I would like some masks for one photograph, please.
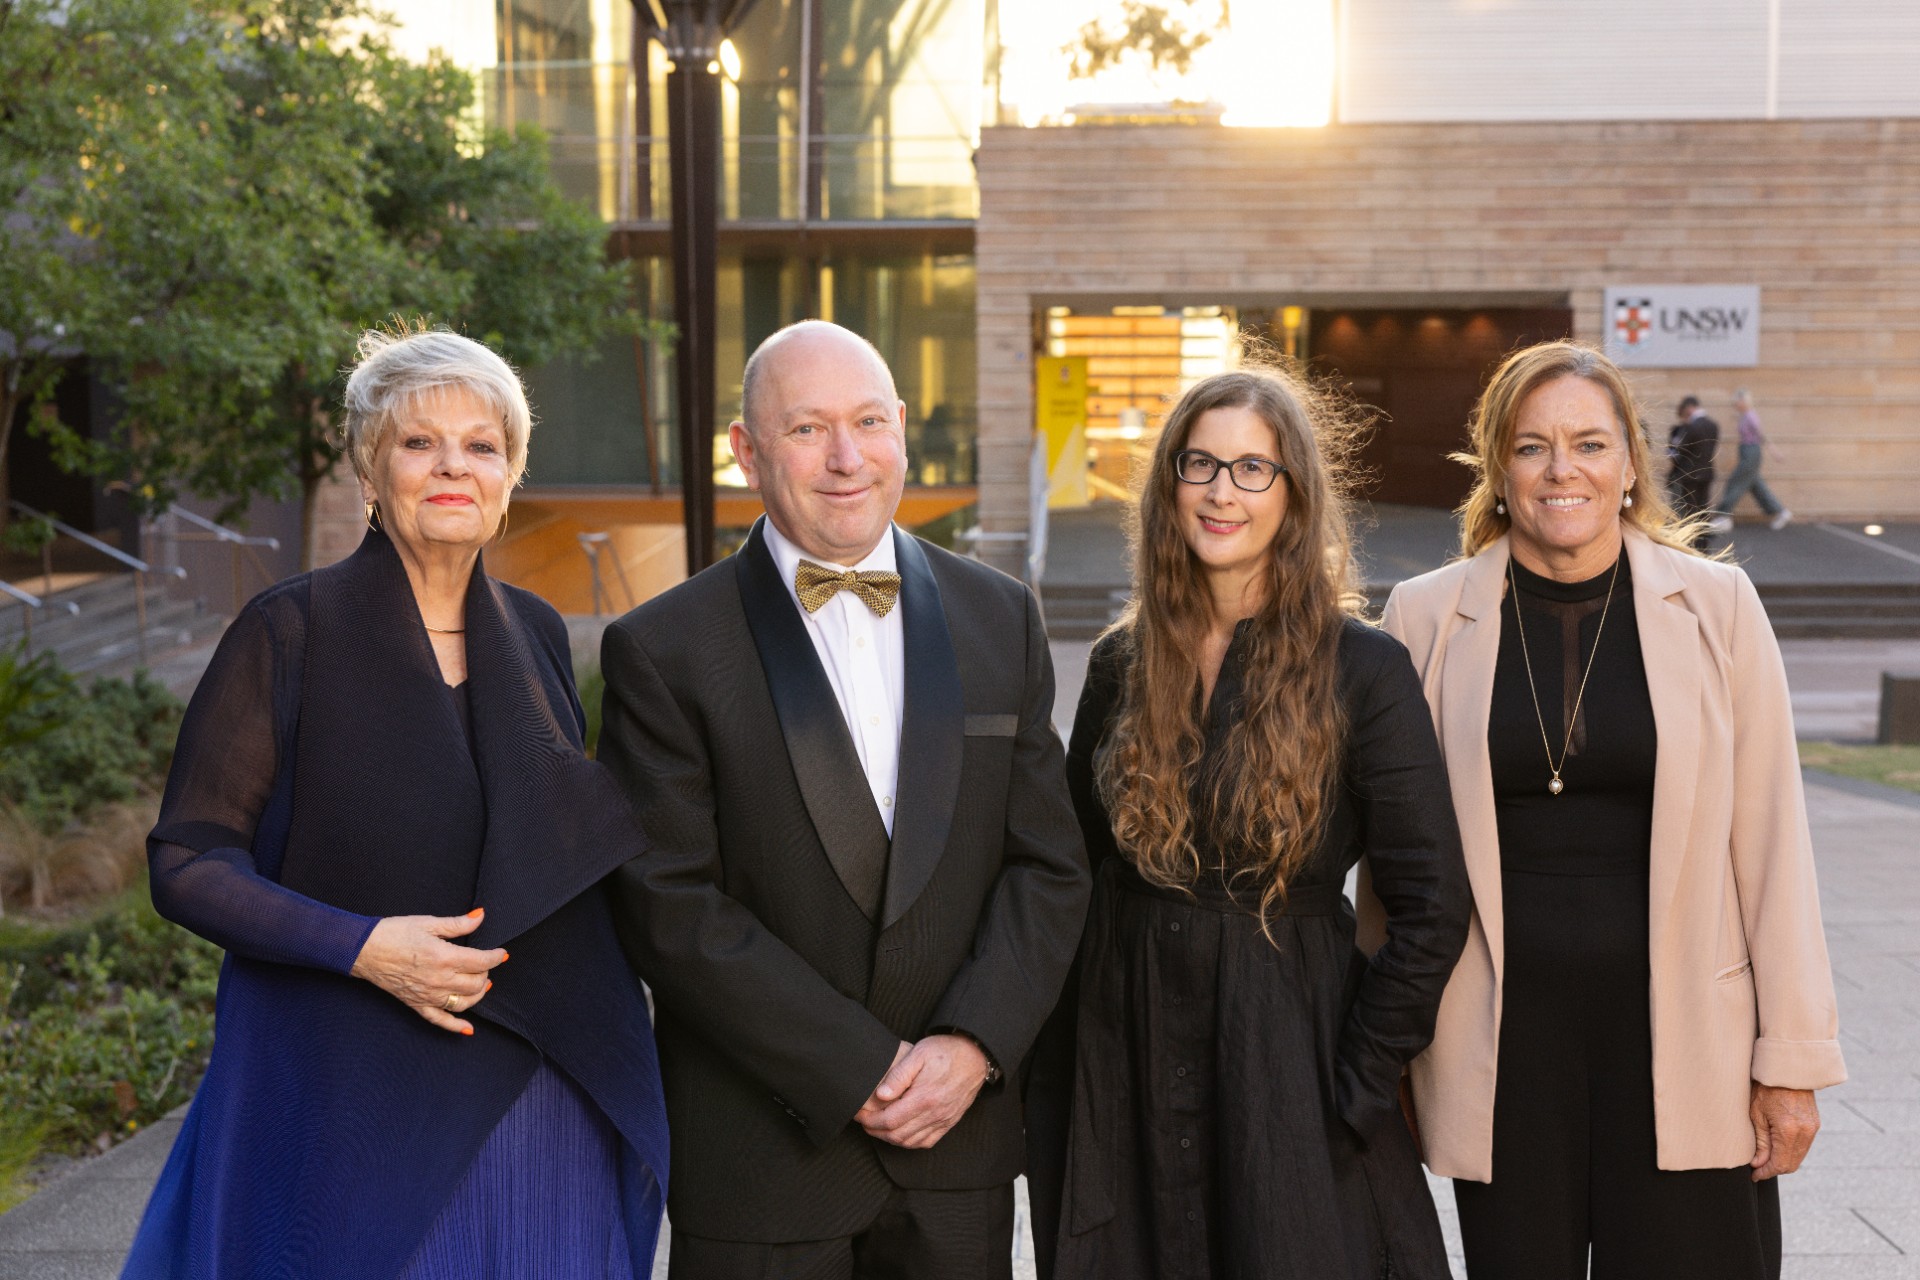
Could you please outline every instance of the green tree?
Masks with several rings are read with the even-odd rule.
[[[193,294],[200,255],[217,242],[221,147],[205,125],[219,86],[209,30],[177,0],[0,0],[0,500],[6,496],[5,470],[14,424],[23,407],[43,402],[76,355],[86,351],[113,359],[146,320],[168,316]]]
[[[69,424],[50,427],[64,465],[98,474],[132,475],[145,502],[160,505],[182,490],[227,498],[233,511],[255,494],[302,495],[310,522],[317,489],[334,468],[339,376],[360,331],[394,316],[431,318],[487,342],[522,366],[591,349],[604,334],[643,331],[626,266],[606,259],[604,224],[560,194],[549,176],[544,139],[532,129],[512,134],[471,125],[474,83],[441,57],[415,64],[393,50],[385,25],[358,0],[140,0],[174,9],[178,37],[192,66],[218,68],[215,92],[199,95],[195,131],[219,166],[216,178],[188,183],[196,239],[175,251],[192,262],[188,277],[155,312],[128,311],[109,342],[80,335],[87,354],[112,363],[123,401],[122,429],[109,440],[89,440]],[[106,212],[158,241],[179,240],[173,216],[128,219],[115,205]],[[113,251],[99,232],[87,244],[100,257]],[[74,8],[134,0],[72,0]]]
[[[1090,78],[1133,57],[1144,58],[1151,69],[1169,68],[1179,74],[1186,74],[1195,55],[1230,25],[1229,0],[1218,0],[1217,15],[1203,15],[1197,22],[1189,24],[1200,0],[1179,0],[1175,3],[1159,3],[1154,0],[1122,0],[1115,19],[1102,18],[1083,24],[1074,42],[1061,50],[1070,56],[1070,75],[1075,79]]]

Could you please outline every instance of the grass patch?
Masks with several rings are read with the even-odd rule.
[[[1801,765],[1835,774],[1920,793],[1920,745],[1847,745],[1828,742],[1806,741],[1799,744]]]
[[[37,1188],[30,1175],[35,1162],[43,1150],[44,1132],[40,1126],[21,1122],[9,1117],[0,1117],[0,1215],[31,1196]]]

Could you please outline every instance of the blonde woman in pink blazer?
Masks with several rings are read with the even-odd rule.
[[[1434,1043],[1411,1067],[1412,1100],[1428,1166],[1454,1181],[1471,1280],[1585,1280],[1628,1280],[1773,1280],[1781,1268],[1777,1175],[1799,1167],[1819,1126],[1813,1091],[1845,1079],[1784,668],[1755,588],[1740,569],[1693,553],[1692,534],[1665,506],[1626,379],[1597,349],[1559,341],[1514,353],[1496,373],[1475,411],[1469,463],[1479,478],[1462,511],[1464,558],[1395,589],[1383,625],[1412,651],[1446,757],[1477,910],[1465,952],[1443,996]]]

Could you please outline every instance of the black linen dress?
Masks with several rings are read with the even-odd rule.
[[[1069,749],[1067,774],[1097,876],[1092,912],[1081,952],[1063,1209],[1053,1274],[1065,1280],[1216,1280],[1445,1280],[1449,1271],[1434,1207],[1396,1101],[1402,1067],[1430,1041],[1439,997],[1466,938],[1469,892],[1445,774],[1424,698],[1405,650],[1391,637],[1351,621],[1339,636],[1339,688],[1350,726],[1346,755],[1321,844],[1292,883],[1285,913],[1271,920],[1271,943],[1259,928],[1257,886],[1230,880],[1236,852],[1198,840],[1203,858],[1218,867],[1188,894],[1149,886],[1116,849],[1107,813],[1094,791],[1095,765],[1118,707],[1130,646],[1122,633],[1095,646]],[[1228,651],[1206,717],[1201,779],[1223,767],[1226,733],[1243,712],[1242,667],[1249,623],[1243,622]],[[1341,890],[1347,872],[1364,853],[1389,918],[1389,939],[1370,963],[1354,946],[1355,917]]]
[[[1507,592],[1487,731],[1501,857],[1505,955],[1490,1184],[1455,1180],[1467,1265],[1474,1280],[1587,1280],[1637,1280],[1770,1280],[1779,1276],[1781,1251],[1777,1180],[1753,1184],[1749,1168],[1662,1171],[1657,1168],[1651,1035],[1649,895],[1657,733],[1645,668],[1637,627],[1629,563],[1623,551],[1617,566],[1583,582],[1559,583],[1512,564],[1515,591]],[[1558,759],[1573,716],[1559,796],[1552,794],[1543,732]]]

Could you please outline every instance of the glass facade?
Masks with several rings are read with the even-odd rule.
[[[722,253],[717,284],[717,367],[720,378],[712,461],[721,486],[743,484],[726,445],[726,426],[740,409],[740,373],[751,350],[776,329],[809,316],[832,319],[869,338],[887,361],[906,409],[909,481],[925,485],[974,484],[977,411],[973,262],[971,254],[840,254],[818,261],[772,250],[762,254]],[[528,484],[536,486],[678,486],[681,472],[675,433],[672,353],[668,344],[620,339],[606,341],[593,358],[564,360],[525,371],[538,426]],[[650,314],[671,317],[671,265],[663,258],[648,258],[637,272]]]
[[[979,206],[971,156],[977,143],[994,0],[753,0],[723,56],[717,365],[720,387],[714,463],[719,483],[739,482],[724,444],[725,427],[738,409],[738,374],[753,346],[784,324],[808,317],[830,318],[868,337],[889,361],[907,410],[912,481],[932,485],[973,483],[977,417],[972,254],[950,235],[914,238],[913,227],[971,222]],[[671,64],[657,41],[636,40],[632,0],[425,0],[406,14],[403,46],[443,48],[478,77],[481,115],[490,125],[536,124],[548,133],[556,181],[611,224],[640,231],[639,303],[650,317],[672,320],[671,274],[661,229],[669,208],[666,86]],[[671,346],[618,339],[590,359],[561,361],[527,372],[540,424],[532,485],[675,486],[679,481]],[[821,225],[872,229],[825,246],[806,229]]]

